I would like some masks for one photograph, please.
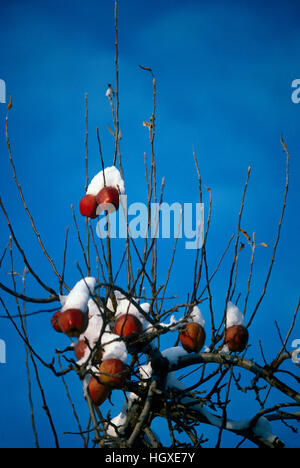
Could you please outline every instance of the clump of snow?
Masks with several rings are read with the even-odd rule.
[[[127,298],[123,297],[124,298],[119,298],[118,302],[118,306],[116,312],[116,317],[117,317],[124,314],[129,314],[134,315],[138,318],[143,317],[136,306],[131,303]],[[143,306],[140,307],[144,310]],[[147,311],[147,306],[146,309]]]
[[[88,187],[86,194],[97,196],[100,191],[105,185],[108,187],[114,187],[119,189],[120,194],[125,194],[125,185],[123,180],[119,171],[115,166],[111,166],[104,169],[104,178],[103,175],[103,171],[100,171],[91,181]],[[105,182],[104,180],[105,177]]]
[[[150,363],[143,365],[139,367],[139,374],[141,379],[144,380],[148,380],[152,375],[152,368],[151,363]]]
[[[113,292],[117,303],[118,305],[121,300],[125,299],[125,296],[120,292],[118,290],[114,290]],[[114,310],[113,304],[111,299],[109,296],[107,303],[107,308],[111,311],[113,312]]]
[[[174,315],[173,314],[170,318],[170,319],[169,323],[163,323],[161,324],[162,326],[170,328],[173,331],[177,330],[181,325],[181,319],[179,320],[176,319]]]
[[[204,329],[205,325],[205,321],[201,311],[199,307],[195,305],[191,313],[188,318],[188,321],[195,322],[202,326]]]
[[[93,315],[89,320],[87,329],[80,335],[79,340],[83,340],[85,341],[87,340],[91,348],[93,348],[97,342],[99,338],[103,325],[103,321],[101,316],[97,315]]]
[[[151,305],[148,303],[143,303],[139,305],[141,306],[140,307],[144,310],[145,314],[149,314]]]
[[[88,312],[89,318],[93,317],[95,315],[102,317],[103,312],[101,307],[99,306],[95,300],[91,298],[88,302]]]
[[[170,372],[167,377],[166,386],[169,389],[174,389],[174,388],[178,390],[185,391],[187,387],[182,383],[180,382],[176,376],[175,372]]]
[[[89,320],[87,328],[79,337],[79,341],[87,342],[88,346],[86,348],[84,352],[84,356],[79,360],[77,362],[78,365],[82,365],[87,362],[90,357],[92,351],[96,345],[100,337],[101,332],[103,327],[103,321],[101,315],[93,315]]]
[[[112,88],[113,87],[109,86],[106,91],[106,97],[110,98],[114,97],[114,93]]]
[[[173,347],[166,349],[161,352],[162,356],[167,359],[171,365],[177,365],[179,360],[183,357],[188,355],[188,354],[183,348],[178,346],[179,347]],[[139,367],[139,374],[141,379],[144,380],[151,378],[152,374],[152,367],[150,362],[146,364]],[[170,375],[174,373],[169,373],[169,375]]]
[[[108,423],[107,435],[111,437],[118,438],[119,436],[120,435],[124,433],[126,426],[127,419],[127,415],[126,412],[121,412],[120,414],[115,417],[109,422]]]
[[[88,304],[89,299],[91,294],[93,294],[96,283],[96,279],[92,277],[86,277],[78,282],[70,292],[67,296],[60,296],[61,302],[63,306],[61,310],[63,312],[69,309],[80,309],[83,313],[87,312]]]
[[[83,393],[85,398],[86,398],[88,393],[87,392],[88,386],[90,382],[91,376],[90,374],[86,374],[83,380]]]
[[[59,294],[59,299],[62,306],[64,306],[67,300],[68,296],[69,295],[63,295]]]
[[[88,386],[92,377],[92,375],[98,375],[99,377],[99,371],[96,367],[92,366],[90,368],[90,372],[86,374],[83,380],[83,393],[85,398],[87,398],[88,392]]]
[[[122,361],[122,362],[126,362],[128,357],[127,351],[125,343],[121,340],[119,336],[113,333],[106,331],[102,336],[101,340],[101,344],[104,350],[103,355],[103,360],[110,359],[118,359]]]
[[[186,319],[184,318],[176,319],[174,315],[173,314],[170,318],[168,323],[162,322],[158,323],[161,328],[165,328],[172,332],[176,331],[183,327],[184,323],[186,323]],[[144,327],[144,331],[149,334],[156,330],[156,327],[150,323],[146,321],[146,326]]]
[[[228,328],[235,325],[243,325],[244,327],[244,317],[243,315],[236,305],[229,301],[227,305],[226,320],[226,327]]]
[[[178,347],[172,347],[165,350],[161,353],[163,357],[167,358],[170,364],[173,365],[177,365],[180,359],[181,358],[188,355],[187,351],[186,351],[180,346],[176,346]]]
[[[265,442],[269,442],[272,446],[277,437],[273,434],[271,425],[269,421],[264,417],[260,417],[253,428],[253,433],[258,437]],[[245,430],[249,428],[251,424],[251,420],[247,420],[235,421],[227,421],[226,428],[233,431],[240,431]]]
[[[134,401],[138,398],[137,395],[131,392],[127,396],[127,402],[125,402],[123,406],[120,414],[115,417],[109,422],[108,421],[107,434],[108,435],[115,438],[119,437],[118,436],[118,434],[122,434],[125,431],[127,423],[127,416],[130,409]]]
[[[169,328],[171,332],[172,331],[175,331],[182,327],[184,324],[184,322],[182,318],[178,320],[176,319],[174,315],[173,314],[170,318],[170,319],[169,323],[160,323],[160,326],[165,328]],[[153,330],[152,324],[147,330],[149,332]]]
[[[223,344],[225,345],[220,349],[219,353],[222,354],[229,354],[230,352],[229,348],[227,344]]]
[[[272,433],[272,428],[270,423],[265,417],[261,417],[257,422],[254,428],[253,427],[253,431],[258,437],[264,439],[262,440],[267,440],[271,443],[273,443],[277,437]]]
[[[176,331],[184,326],[186,322],[194,322],[199,323],[204,329],[205,325],[205,321],[201,311],[199,307],[195,306],[189,316],[178,319],[177,320],[173,314],[170,318],[170,319],[169,323],[160,323],[160,327],[165,327],[170,329],[170,331]],[[153,330],[153,326],[148,326],[147,332],[148,331],[149,332]]]
[[[118,302],[118,306],[116,312],[116,317],[118,317],[125,314],[129,314],[134,315],[138,318],[142,317],[141,316],[141,314],[137,308],[126,298],[121,298],[116,302]]]

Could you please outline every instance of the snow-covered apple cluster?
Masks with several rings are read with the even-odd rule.
[[[85,277],[77,283],[67,296],[60,296],[62,309],[54,314],[51,320],[52,327],[56,332],[63,333],[72,339],[77,338],[71,345],[73,349],[77,366],[85,366],[86,371],[83,386],[85,398],[89,394],[95,405],[101,405],[110,394],[113,389],[119,389],[124,387],[126,380],[130,378],[129,368],[127,364],[128,356],[128,345],[134,341],[138,342],[143,334],[151,334],[156,327],[147,320],[150,309],[150,304],[146,303],[139,304],[135,299],[131,301],[118,291],[114,291],[116,306],[109,297],[106,305],[100,304],[95,293],[96,279],[92,277]],[[161,323],[160,327],[166,327],[171,331],[179,331],[179,339],[183,349],[188,353],[199,353],[204,346],[206,337],[205,328],[205,321],[199,307],[195,306],[189,315],[178,320],[172,316],[169,323]],[[235,305],[229,302],[227,310],[225,338],[225,345],[221,352],[245,350],[248,340],[248,332],[244,325],[243,315]],[[107,313],[114,318],[108,322]],[[145,365],[141,371],[147,374]],[[162,353],[168,355],[168,349]],[[133,303],[138,304],[138,308]]]
[[[86,193],[80,201],[79,207],[81,215],[90,218],[94,219],[104,211],[110,213],[119,209],[119,196],[125,193],[124,181],[121,177],[119,170],[115,166],[111,166],[98,173],[91,181],[87,189]]]
[[[77,342],[71,342],[78,366],[85,365],[87,372],[84,381],[84,394],[88,391],[95,405],[99,405],[103,403],[113,388],[122,388],[128,376],[128,369],[126,363],[128,356],[126,345],[123,339],[137,337],[150,325],[135,307],[118,291],[113,291],[117,302],[117,308],[115,312],[115,320],[107,323],[105,308],[98,303],[95,295],[96,279],[92,277],[85,277],[77,283],[67,296],[60,296],[62,307],[60,311],[55,313],[51,320],[53,329],[57,332],[66,334],[70,338],[77,338]],[[108,299],[106,309],[112,313],[114,309],[111,299]],[[149,312],[149,304],[140,305],[145,314]]]

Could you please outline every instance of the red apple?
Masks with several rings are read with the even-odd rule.
[[[96,218],[97,214],[96,215],[97,205],[97,201],[95,196],[90,194],[87,194],[81,199],[79,207],[81,215],[84,216],[91,218]]]
[[[189,322],[179,331],[179,338],[182,345],[185,350],[190,353],[195,352],[199,352],[202,348],[205,342],[206,336],[205,330],[199,323],[195,322]]]
[[[96,198],[98,205],[97,214],[104,210],[110,213],[115,211],[118,210],[119,206],[119,192],[117,188],[113,187],[108,187],[104,186],[100,191],[96,197]]]
[[[127,368],[123,362],[118,359],[111,358],[109,359],[103,360],[99,368],[100,379],[103,384],[108,386],[112,388],[122,388],[126,380]]]
[[[88,316],[79,309],[69,309],[63,312],[62,312],[58,319],[58,324],[63,333],[70,337],[79,337],[85,330],[87,326],[88,322]]]
[[[106,399],[110,392],[110,388],[105,385],[104,385],[99,381],[99,377],[97,378],[93,376],[92,376],[89,383],[88,388],[89,393],[91,398],[93,402],[96,406],[100,406]]]
[[[239,352],[243,351],[246,347],[248,342],[249,336],[249,334],[247,328],[241,325],[235,325],[226,329],[225,336],[225,342],[228,346],[229,350],[233,352]]]
[[[141,321],[135,316],[131,314],[123,314],[125,315],[121,315],[116,319],[114,327],[114,333],[122,337],[126,337],[130,336],[135,333],[141,334],[143,329]]]
[[[84,357],[86,349],[87,349],[87,345],[85,341],[83,340],[79,340],[74,347],[74,353],[77,360],[81,360]]]
[[[62,333],[62,331],[59,326],[58,321],[59,318],[61,314],[61,311],[57,311],[53,316],[51,320],[51,324],[54,330],[59,333]]]
[[[82,359],[84,357],[86,350],[88,347],[88,346],[84,340],[79,340],[74,347],[74,353],[78,361]],[[101,350],[97,350],[97,351],[93,359],[93,365],[100,364],[102,358],[102,354],[103,354]]]

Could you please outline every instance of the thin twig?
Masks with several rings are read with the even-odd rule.
[[[275,243],[273,249],[272,256],[262,293],[256,305],[248,323],[246,327],[250,327],[261,303],[266,293],[267,288],[271,275],[276,254],[277,248],[279,242],[284,215],[286,207],[286,203],[289,185],[289,153],[281,135],[281,144],[286,155],[286,178],[285,189],[283,199],[283,203],[279,223]]]

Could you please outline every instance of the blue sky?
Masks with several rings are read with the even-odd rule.
[[[269,359],[280,345],[276,334],[275,319],[286,333],[299,295],[299,131],[300,106],[291,101],[291,82],[300,76],[298,55],[300,42],[299,23],[299,6],[297,1],[204,1],[119,2],[120,106],[121,148],[125,170],[126,188],[129,201],[144,201],[145,194],[143,152],[150,153],[147,131],[142,124],[152,113],[152,87],[150,75],[138,68],[138,64],[153,68],[157,82],[157,126],[156,149],[159,181],[166,176],[165,202],[198,202],[197,179],[192,153],[193,145],[198,156],[203,183],[212,189],[213,215],[208,245],[208,259],[212,272],[235,228],[248,166],[252,168],[242,228],[256,233],[258,241],[273,245],[280,214],[285,178],[285,158],[279,141],[282,133],[290,153],[290,188],[284,225],[270,287],[251,332],[252,355],[261,360],[257,344],[261,339]],[[112,126],[110,109],[105,94],[107,82],[115,83],[113,1],[13,1],[0,3],[0,78],[6,81],[8,95],[13,96],[13,107],[9,118],[10,136],[15,163],[25,196],[48,250],[61,268],[66,225],[73,229],[71,203],[77,208],[85,186],[84,160],[85,150],[84,94],[88,92],[89,112],[89,163],[90,177],[100,170],[95,129],[99,127],[106,165],[112,164],[113,142],[106,124]],[[7,365],[0,365],[1,400],[0,446],[33,446],[24,367],[24,347],[7,321],[0,321],[0,338],[7,342]],[[12,178],[4,136],[5,106],[0,103],[1,196],[24,249],[30,251],[30,260],[52,286],[57,288],[56,278],[42,257],[37,244],[33,239]],[[65,337],[55,336],[49,326],[49,314],[43,314],[27,319],[32,341],[49,361],[54,349],[66,345]],[[41,375],[60,432],[74,429],[71,409],[66,410],[66,399],[61,397],[62,386],[42,368]],[[191,287],[194,253],[186,251],[181,241],[168,291],[184,298]],[[231,250],[213,284],[213,298],[216,317],[222,316],[232,257]],[[272,250],[261,248],[257,253],[253,286],[249,307],[253,307],[262,289]],[[42,446],[53,446],[47,421],[42,411],[39,392],[33,389]],[[79,279],[74,262],[82,260],[75,233],[71,231],[68,278],[70,285]],[[161,240],[160,273],[164,278],[173,243]],[[239,290],[245,295],[250,252],[245,250],[239,278]],[[279,428],[289,445],[299,447],[298,437],[286,428]],[[233,406],[233,415],[248,411],[238,399]],[[1,281],[8,283],[9,261],[2,265]],[[2,218],[1,244],[4,248],[9,236]],[[80,403],[80,384],[75,378],[71,388]],[[64,436],[64,446],[76,446],[79,440]],[[299,319],[290,340],[300,338]],[[122,252],[119,243],[114,241],[115,259]],[[204,303],[203,310],[208,322],[209,307]],[[7,304],[14,310],[14,301],[6,297]],[[81,401],[80,412],[84,418],[86,408]],[[204,198],[207,215],[208,193]],[[32,283],[31,291],[41,294]],[[36,307],[29,304],[28,311],[35,311]],[[18,439],[14,428],[18,422]]]

